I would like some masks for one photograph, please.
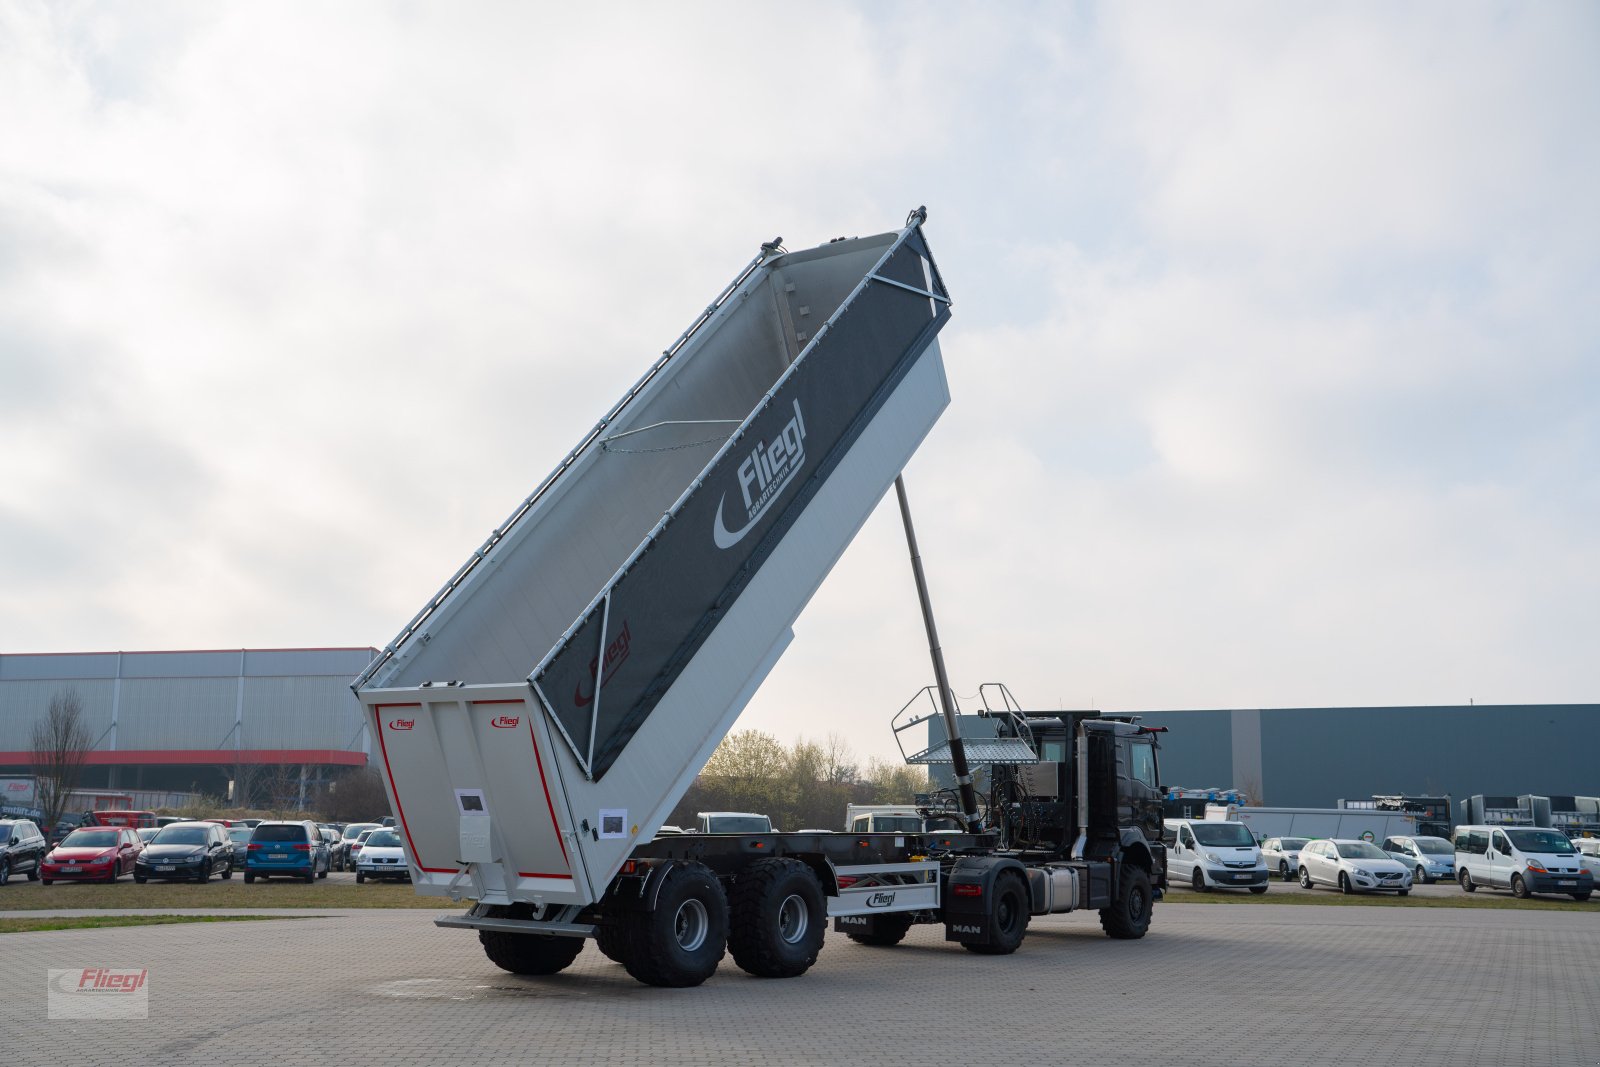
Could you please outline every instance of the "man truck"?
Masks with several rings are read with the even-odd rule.
[[[816,961],[828,922],[862,944],[894,945],[915,922],[942,926],[945,938],[983,955],[1015,952],[1032,916],[1095,908],[1110,937],[1143,937],[1166,880],[1154,731],[1089,713],[1023,712],[1008,695],[975,713],[995,723],[976,759],[993,767],[987,805],[979,804],[935,629],[900,472],[949,402],[938,335],[950,316],[950,297],[921,230],[927,214],[918,208],[898,230],[794,252],[771,240],[506,519],[352,685],[365,710],[417,893],[473,903],[439,925],[475,930],[490,961],[517,974],[553,974],[570,965],[589,938],[641,983],[693,987],[709,978],[726,952],[752,976],[797,977]],[[656,833],[792,639],[791,625],[892,483],[897,487],[933,661],[945,739],[916,753],[916,763],[950,763],[960,792],[959,832],[662,834]]]

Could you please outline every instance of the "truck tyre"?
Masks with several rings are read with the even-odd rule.
[[[549,975],[557,973],[569,966],[582,950],[584,942],[582,938],[485,930],[479,930],[479,939],[489,960],[506,971],[522,975]],[[493,917],[512,917],[512,908],[491,907],[488,913]]]
[[[1153,903],[1149,876],[1142,868],[1124,867],[1118,896],[1113,904],[1099,912],[1102,929],[1110,937],[1117,939],[1138,939],[1145,935],[1151,922]]]
[[[599,925],[596,934],[596,944],[600,952],[606,957],[616,963],[622,963],[625,951],[625,931],[621,925]]]
[[[1006,955],[1015,952],[1025,936],[1030,916],[1030,897],[1023,879],[1010,870],[996,876],[992,894],[989,920],[990,942],[985,944],[963,942],[963,947],[977,954],[990,955]]]
[[[740,873],[733,885],[729,903],[730,917],[728,948],[736,964],[752,976],[770,978],[799,977],[815,963],[826,934],[826,908],[820,883],[812,869],[800,860],[774,857],[756,862]]]
[[[698,986],[713,974],[725,951],[728,933],[728,908],[725,893],[715,876],[704,864],[690,863],[674,867],[665,876],[654,911],[626,914],[622,917],[622,963],[632,978],[651,986],[680,988]]]
[[[881,947],[891,947],[900,943],[905,937],[913,924],[912,913],[894,913],[872,917],[870,928],[866,930],[852,930],[845,935],[859,944]]]

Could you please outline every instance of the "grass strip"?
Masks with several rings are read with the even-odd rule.
[[[214,880],[205,884],[150,882],[142,885],[125,880],[112,884],[62,883],[46,886],[14,880],[0,892],[0,910],[137,909],[181,908],[185,909],[372,908],[412,908],[438,911],[461,907],[442,898],[418,896],[409,884],[356,884],[319,880],[313,884],[277,880],[246,885],[238,876],[230,880]]]
[[[0,934],[44,931],[190,923],[252,921],[301,918],[301,916],[244,915],[222,916],[177,915],[105,915],[97,916],[17,918],[0,918]],[[305,918],[316,917],[308,914]]]

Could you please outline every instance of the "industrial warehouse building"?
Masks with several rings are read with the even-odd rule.
[[[372,647],[350,648],[40,654],[0,654],[0,775],[30,773],[30,728],[46,711],[53,695],[76,692],[93,742],[83,788],[115,794],[194,793],[233,798],[241,787],[258,794],[267,778],[316,786],[351,768],[367,766],[372,745],[361,708],[348,686],[377,655]],[[1600,774],[1592,755],[1600,746],[1600,704],[1140,711],[1143,724],[1168,727],[1161,751],[1163,785],[1192,788],[1240,788],[1261,805],[1319,808],[1378,795],[1600,795]]]
[[[1161,769],[1164,785],[1189,788],[1236,787],[1248,793],[1253,803],[1281,807],[1331,807],[1340,799],[1365,800],[1377,795],[1451,796],[1458,801],[1473,794],[1600,796],[1600,767],[1593,757],[1600,741],[1600,704],[1541,704],[1343,708],[1303,708],[1140,712],[1142,724],[1169,728],[1162,740]]]
[[[0,775],[31,773],[31,730],[57,695],[76,693],[92,742],[81,792],[106,794],[111,807],[117,796],[141,796],[140,806],[153,803],[156,794],[200,794],[221,797],[260,793],[269,786],[293,781],[297,797],[349,768],[367,766],[370,743],[361,707],[349,685],[377,654],[372,647],[348,648],[41,654],[0,654]]]

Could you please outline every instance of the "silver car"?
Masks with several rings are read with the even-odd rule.
[[[1302,837],[1276,837],[1266,839],[1261,847],[1262,856],[1269,869],[1276,872],[1283,881],[1294,881],[1298,870],[1300,851],[1309,839]]]
[[[1455,855],[1453,842],[1443,838],[1427,836],[1398,836],[1385,839],[1382,849],[1392,857],[1412,869],[1414,883],[1431,884],[1438,880],[1455,881]]]
[[[1412,876],[1408,868],[1368,841],[1349,839],[1321,839],[1308,842],[1300,851],[1299,884],[1308,889],[1320,884],[1336,887],[1345,893],[1384,890],[1393,891],[1402,896],[1407,895],[1412,885]]]

